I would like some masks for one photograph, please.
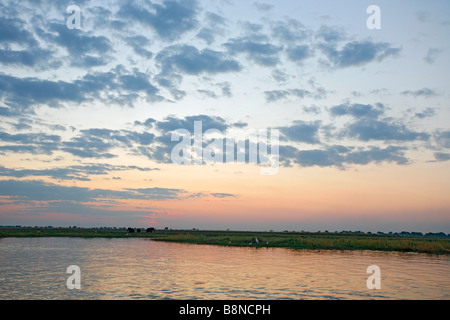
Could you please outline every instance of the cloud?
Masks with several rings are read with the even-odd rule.
[[[218,97],[213,91],[209,90],[204,90],[200,89],[196,91],[207,97],[212,98],[216,98]]]
[[[291,94],[292,93],[288,90],[272,90],[270,91],[266,91],[264,92],[266,99],[266,101],[271,102],[278,101],[276,100],[284,99],[290,96]],[[305,93],[307,92],[306,90]]]
[[[434,64],[434,63],[439,55],[443,52],[443,50],[435,48],[429,48],[426,56],[424,57],[424,61],[429,64]]]
[[[183,199],[186,195],[186,191],[181,189],[159,188],[135,189],[116,190],[102,189],[94,189],[72,186],[68,187],[36,180],[0,180],[0,195],[8,197],[12,200],[45,201],[64,201],[87,202],[104,199],[127,200],[133,199],[146,200],[168,200]]]
[[[223,82],[215,84],[220,87],[222,92],[222,95],[226,97],[231,97],[232,95],[231,86],[233,85],[229,82]]]
[[[181,0],[179,1],[165,1],[161,4],[153,3],[150,0],[143,4],[138,5],[134,2],[127,2],[121,6],[117,15],[130,21],[137,22],[144,26],[151,27],[161,39],[168,41],[172,41],[180,38],[185,33],[192,30],[197,27],[198,22],[196,18],[198,11],[198,4],[196,0]]]
[[[49,23],[49,32],[42,31],[40,35],[49,41],[54,43],[66,49],[67,57],[70,58],[72,66],[83,67],[89,67],[107,64],[110,60],[108,53],[112,51],[112,43],[107,37],[91,35],[85,31],[74,29],[68,29],[65,24],[57,23]]]
[[[106,175],[112,172],[132,170],[147,171],[160,170],[156,168],[146,168],[135,166],[122,166],[106,164],[84,164],[82,165],[77,165],[57,168],[35,169],[13,169],[0,166],[0,176],[19,178],[30,177],[37,177],[42,176],[49,177],[56,180],[67,180],[90,181],[90,175]]]
[[[437,132],[435,135],[435,139],[437,143],[437,145],[441,148],[445,148],[450,149],[450,131],[445,131],[441,132]]]
[[[263,24],[248,22],[250,21],[240,21],[239,24],[242,29],[245,33],[256,34],[262,32],[264,28],[264,26]]]
[[[131,92],[140,92],[138,91],[145,92],[149,96],[154,96],[158,91],[158,89],[150,83],[148,75],[147,75],[136,70],[135,69],[133,74],[123,74],[118,77],[118,81],[120,84],[121,88]]]
[[[326,55],[334,68],[344,68],[349,67],[362,66],[372,62],[380,62],[386,58],[392,56],[396,56],[400,53],[400,48],[395,48],[391,46],[391,44],[383,42],[374,42],[367,40],[365,41],[354,41],[346,43],[341,49],[337,49],[336,45],[331,43],[322,43],[318,45],[319,49]]]
[[[429,108],[424,109],[422,112],[415,113],[415,117],[422,119],[423,119],[427,117],[431,117],[435,115],[435,111],[434,109],[429,107]]]
[[[296,120],[291,126],[285,127],[280,127],[279,129],[280,131],[288,141],[301,142],[312,144],[317,144],[321,142],[318,135],[321,123],[320,121],[310,122],[305,122],[300,120]]]
[[[226,20],[225,18],[215,13],[209,12],[205,16],[205,26],[201,28],[199,32],[197,33],[197,37],[205,41],[209,45],[215,42],[217,35],[224,35],[225,32]]]
[[[430,136],[428,133],[416,132],[409,129],[404,124],[396,122],[390,119],[381,119],[381,120],[369,118],[363,118],[348,125],[344,132],[348,137],[357,139],[363,141],[369,141],[373,140],[384,141],[404,141],[427,140]]]
[[[4,65],[32,67],[37,70],[46,70],[60,67],[62,63],[58,61],[53,57],[53,53],[49,50],[40,48],[39,43],[31,31],[27,30],[27,23],[18,17],[6,17],[7,13],[5,13],[5,16],[0,17],[0,30],[2,30],[0,37],[0,63]]]
[[[33,67],[39,70],[43,70],[53,68],[61,67],[61,63],[51,61],[53,60],[48,58],[53,54],[49,50],[45,50],[38,48],[33,48],[31,49],[18,51],[18,50],[5,49],[0,49],[0,63],[6,65],[22,65],[28,67]]]
[[[29,125],[30,124],[20,122],[18,123],[13,124],[14,128],[19,131],[22,130],[28,130],[33,128]]]
[[[20,115],[20,112],[16,112],[18,111],[12,109],[8,107],[0,107],[0,116],[7,117],[15,117]]]
[[[132,189],[130,188],[124,189],[132,192],[137,194],[135,195],[138,199],[155,200],[178,200],[183,198],[186,192],[181,189],[165,188],[153,187],[155,188],[150,188]]]
[[[283,71],[278,69],[274,69],[271,74],[275,81],[279,83],[284,83],[288,81],[290,77],[287,73]]]
[[[88,188],[74,187],[67,187],[35,180],[30,180],[26,181],[20,180],[0,180],[0,195],[8,197],[14,200],[43,201],[65,200],[68,201],[82,201],[84,202],[94,200],[94,198],[98,197],[98,194],[90,194],[89,189]]]
[[[240,128],[244,128],[248,126],[248,123],[242,122],[235,122],[237,123],[233,123],[232,126],[235,127]]]
[[[435,152],[434,154],[436,161],[441,162],[447,161],[450,160],[450,153]]]
[[[357,118],[373,118],[375,119],[384,114],[385,106],[379,103],[378,103],[373,106],[372,105],[356,104],[351,104],[347,103],[331,107],[330,110],[331,115],[336,116],[343,116],[348,115]]]
[[[53,150],[51,149],[53,148],[45,148],[41,146],[25,145],[7,145],[5,146],[0,146],[0,154],[4,154],[4,152],[23,153],[28,153],[38,155],[38,154],[42,154],[51,155]]]
[[[266,3],[260,2],[254,2],[253,5],[254,6],[260,11],[265,12],[267,12],[273,9],[274,6]]]
[[[334,44],[342,41],[347,39],[347,38],[344,32],[339,30],[337,27],[331,27],[322,25],[318,31],[316,32],[315,37],[317,39],[322,40],[328,43],[332,43]]]
[[[41,104],[45,103],[51,106],[55,106],[59,104],[60,101],[69,101],[80,102],[85,99],[80,87],[76,84],[63,81],[58,81],[42,80],[35,78],[18,78],[11,76],[0,74],[0,89],[2,90],[1,97],[5,99],[7,103],[11,103],[19,109],[26,108],[34,104]]]
[[[281,161],[284,165],[289,166],[293,163],[297,164],[303,167],[311,167],[315,166],[322,167],[335,167],[344,169],[351,165],[366,165],[371,163],[392,162],[403,165],[408,163],[408,160],[405,156],[404,152],[407,148],[391,146],[385,148],[375,147],[367,147],[363,148],[347,147],[339,145],[327,146],[323,149],[301,150],[291,147],[286,147],[280,148],[280,157]]]
[[[272,30],[271,36],[279,40],[284,44],[288,44],[297,43],[307,39],[310,33],[310,31],[306,29],[304,25],[297,20],[293,19],[289,19],[284,21],[278,21],[274,22],[271,28]]]
[[[212,74],[231,72],[239,71],[241,67],[238,61],[228,58],[226,54],[222,52],[205,49],[201,51],[190,45],[176,45],[165,48],[156,55],[156,61],[160,64],[163,75],[175,72],[180,72],[184,74],[194,75],[198,75],[203,73]]]
[[[6,203],[20,205],[25,203],[31,205],[31,209],[37,209],[58,207],[62,204],[62,209],[84,206],[90,206],[99,208],[103,207],[107,209],[110,214],[114,214],[116,204],[123,200],[163,201],[174,200],[180,200],[210,196],[220,198],[235,197],[235,195],[226,193],[190,193],[185,190],[176,188],[162,188],[158,187],[146,188],[128,188],[121,190],[102,189],[71,186],[66,186],[35,180],[13,180],[0,180],[0,195]],[[96,205],[92,205],[93,201]]]
[[[0,18],[0,30],[2,30],[0,37],[0,42],[5,43],[13,43],[25,45],[29,45],[33,46],[37,45],[37,41],[34,38],[33,34],[25,29],[26,23],[17,17],[7,17],[3,15]]]
[[[192,133],[194,132],[194,121],[201,121],[203,131],[210,129],[216,129],[220,131],[224,131],[231,126],[222,118],[217,116],[211,116],[203,114],[202,115],[188,116],[183,118],[179,118],[172,116],[167,116],[164,120],[155,122],[155,127],[165,133],[170,133],[177,129],[185,129]]]
[[[364,165],[368,164],[372,162],[379,163],[384,161],[391,162],[395,162],[401,165],[406,164],[409,162],[404,153],[408,149],[404,147],[390,146],[383,149],[378,147],[371,147],[366,150],[359,150],[348,153],[345,158],[345,162],[349,164],[355,164]]]
[[[274,66],[279,63],[279,54],[282,50],[282,47],[271,44],[270,40],[266,36],[262,35],[251,35],[249,36],[229,39],[224,45],[228,50],[231,55],[240,54],[246,54],[247,58],[252,61],[260,65],[269,67],[270,66]]]
[[[155,136],[154,134],[146,132],[141,133],[133,131],[123,130],[97,129],[93,128],[91,129],[81,130],[81,134],[78,136],[73,138],[69,141],[63,141],[61,150],[83,158],[112,158],[117,156],[108,152],[116,148],[131,148],[134,144],[143,145],[148,145],[154,142]]]
[[[112,141],[109,141],[101,137],[90,135],[85,132],[81,136],[72,138],[70,141],[63,141],[61,150],[70,153],[75,156],[83,158],[112,158],[117,156],[108,152],[112,149],[118,145]]]
[[[422,88],[424,89],[414,90],[416,91],[408,90],[401,92],[402,95],[407,95],[415,97],[423,97],[427,98],[435,96],[437,96],[437,94],[434,90],[427,88]]]
[[[61,141],[61,137],[57,135],[52,135],[41,133],[29,133],[11,134],[4,132],[0,132],[0,142],[12,143],[12,145],[10,144],[0,146],[0,151],[4,151],[24,153],[43,154],[51,155],[54,151],[58,150]]]
[[[204,40],[208,45],[210,45],[215,41],[215,37],[216,33],[212,28],[203,28],[198,32],[197,37]]]
[[[211,193],[212,196],[218,198],[227,198],[231,197],[232,198],[237,197],[233,194],[225,193]]]
[[[302,62],[313,55],[313,53],[311,49],[308,45],[300,45],[296,46],[290,47],[286,50],[287,55],[290,60],[295,62],[298,63]]]
[[[422,11],[417,11],[415,15],[416,15],[417,20],[423,23],[429,21],[430,17],[431,17],[431,13],[428,11],[420,10]]]
[[[308,114],[313,114],[317,115],[320,114],[321,110],[320,107],[313,105],[311,106],[303,106],[302,108],[303,112],[307,113]]]
[[[311,98],[319,100],[327,97],[328,93],[324,88],[316,88],[315,91],[317,92],[312,92],[308,90],[304,89],[290,89],[276,90],[264,91],[265,97],[267,102],[274,102],[280,100],[285,99],[292,96],[297,97],[302,99],[305,98]]]
[[[157,100],[162,98],[158,94],[159,90],[151,84],[147,75],[136,70],[130,72],[118,67],[108,72],[96,72],[87,74],[81,78],[71,82],[59,80],[60,81],[44,80],[34,77],[20,78],[3,74],[0,73],[0,97],[7,104],[16,109],[16,112],[23,112],[37,105],[44,104],[50,107],[61,107],[63,103],[70,102],[80,104],[87,101],[96,100],[111,103],[123,102],[123,104],[132,104],[135,99],[141,96],[150,100]]]
[[[147,119],[143,122],[139,121],[135,121],[134,124],[136,126],[143,126],[148,128],[152,128],[154,123],[156,122],[156,120],[152,118],[149,118]]]
[[[171,140],[172,132],[178,129],[184,129],[193,134],[195,121],[201,121],[202,125],[202,131],[204,132],[210,129],[215,129],[223,132],[235,125],[228,123],[224,118],[202,114],[198,115],[188,116],[181,118],[173,116],[169,116],[159,121],[150,118],[144,122],[151,123],[153,129],[158,130],[158,134],[155,137],[154,141],[150,144],[137,145],[133,150],[134,154],[141,155],[153,160],[163,163],[172,163],[171,155],[172,149],[180,142]]]
[[[153,53],[145,48],[149,45],[150,45],[150,40],[146,37],[142,35],[137,35],[135,36],[130,36],[125,38],[126,41],[128,45],[132,47],[135,53],[141,56],[146,59],[150,59],[153,57]]]

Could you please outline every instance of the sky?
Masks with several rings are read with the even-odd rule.
[[[418,1],[409,0],[275,1],[200,0],[146,1],[4,1],[0,5],[0,225],[106,227],[147,227],[179,229],[309,231],[388,231],[450,232],[450,113],[448,85],[450,81],[450,3],[446,0]],[[243,161],[225,161],[225,139],[231,138],[244,143],[243,152],[268,149],[267,158],[260,154],[255,164],[248,157]],[[184,140],[182,155],[192,155],[186,163],[174,161],[173,154]],[[267,160],[276,161],[277,170],[269,174],[261,174]],[[251,140],[250,132],[268,132],[267,139]],[[200,142],[194,150],[196,124],[201,123]],[[214,163],[205,161],[205,152],[214,150]],[[366,9],[373,4],[380,8],[378,17]],[[368,28],[368,22],[377,23],[379,28]],[[184,136],[173,138],[180,129]],[[278,132],[278,140],[269,140]]]

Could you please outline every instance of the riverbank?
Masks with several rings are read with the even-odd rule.
[[[184,243],[229,246],[262,247],[277,247],[297,249],[334,250],[366,250],[412,252],[435,254],[450,254],[450,238],[408,237],[357,233],[309,233],[285,232],[224,231],[180,230],[157,230],[148,234],[143,228],[141,232],[130,233],[125,229],[89,228],[23,228],[7,227],[0,229],[0,237],[76,237],[93,238],[97,237],[110,238],[146,238],[151,240]]]

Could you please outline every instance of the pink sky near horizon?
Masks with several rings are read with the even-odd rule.
[[[234,178],[225,179],[235,168],[231,165],[211,166],[207,168],[192,167],[174,168],[171,173],[164,175],[167,186],[174,186],[172,179],[179,182],[176,186],[192,193],[201,193],[207,190],[233,194],[234,197],[217,198],[210,195],[204,195],[199,197],[169,200],[141,200],[121,199],[109,204],[107,199],[84,203],[87,207],[103,210],[86,216],[81,212],[61,212],[52,208],[35,212],[36,205],[45,207],[47,202],[34,202],[30,205],[0,205],[0,214],[3,221],[17,221],[13,224],[34,225],[124,226],[133,225],[178,228],[260,230],[279,229],[306,230],[345,229],[373,231],[390,227],[422,231],[448,231],[448,221],[450,209],[450,199],[447,192],[450,188],[450,176],[447,163],[424,163],[406,166],[390,165],[379,166],[375,165],[346,170],[315,168],[280,168],[279,174],[272,176],[259,176],[255,166],[248,168],[247,172],[242,172],[242,166]],[[111,188],[111,180],[100,180],[90,183],[90,188]],[[125,172],[119,183],[130,186]],[[196,179],[187,174],[181,178],[180,170],[184,172],[191,170]],[[158,181],[150,181],[147,186],[157,185],[163,187]],[[200,177],[198,169],[204,173]]]

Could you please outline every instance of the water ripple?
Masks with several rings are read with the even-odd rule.
[[[370,251],[329,251],[295,250],[276,248],[261,249],[209,246],[156,242],[142,239],[92,239],[70,238],[5,238],[0,241],[0,299],[223,299],[448,299],[450,295],[450,258],[446,256],[436,256],[421,254],[376,252]],[[367,266],[376,264],[381,268],[382,290],[370,290],[366,288]],[[66,286],[67,275],[66,270],[69,265],[78,265],[81,270],[81,290],[69,290]]]

